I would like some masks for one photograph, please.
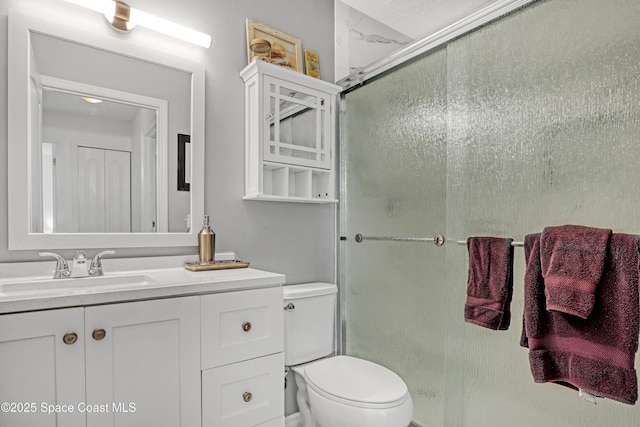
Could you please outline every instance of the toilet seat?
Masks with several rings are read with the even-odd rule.
[[[395,407],[404,403],[409,397],[407,386],[399,376],[387,368],[372,362],[348,356],[336,356],[314,362],[304,367],[304,376],[308,386],[324,397],[343,404],[356,407],[381,409]]]

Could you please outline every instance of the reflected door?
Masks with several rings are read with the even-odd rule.
[[[78,147],[77,151],[76,198],[78,232],[131,232],[130,207],[130,179],[130,153],[121,151],[109,150],[86,147]]]

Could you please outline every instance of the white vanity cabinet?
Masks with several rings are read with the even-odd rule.
[[[0,412],[0,425],[16,427],[53,426],[65,427],[136,426],[196,427],[200,425],[199,296],[169,299],[0,315],[0,401],[15,404],[15,412]]]
[[[70,308],[66,309],[13,314],[0,316],[0,402],[4,405],[0,414],[0,426],[24,427],[49,426],[81,427],[86,425],[85,414],[75,410],[78,403],[85,401],[84,308]],[[48,405],[65,404],[73,406],[74,410],[70,412],[66,410],[51,415],[42,410],[42,403]]]
[[[130,291],[98,292],[94,289],[72,288],[77,299],[64,295],[61,302],[55,297],[40,301],[36,298],[0,302],[0,351],[0,403],[9,402],[0,411],[0,426],[23,427],[225,427],[284,427],[284,341],[282,284],[285,276],[247,268],[196,274],[180,269],[154,272],[152,282]],[[143,299],[142,292],[154,293],[154,297]]]
[[[201,296],[202,321],[201,326],[201,342],[203,427],[217,427],[284,426],[284,358],[282,289],[280,287]]]
[[[341,87],[264,61],[254,61],[241,72],[245,87],[245,199],[288,201],[297,202],[335,202],[334,192],[335,178],[334,152],[335,148],[336,97]]]
[[[200,346],[199,321],[199,297],[196,296],[88,307],[85,309],[86,401],[114,406],[107,412],[87,412],[87,427],[125,427],[152,426],[181,427],[200,426],[200,379],[199,358]]]

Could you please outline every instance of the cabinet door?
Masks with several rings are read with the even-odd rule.
[[[265,91],[264,108],[267,113],[265,118],[264,131],[264,160],[274,162],[329,169],[331,165],[331,146],[332,136],[330,132],[331,122],[330,110],[331,98],[329,94],[269,76],[264,76]]]
[[[78,411],[78,405],[84,402],[84,308],[72,308],[28,313],[0,315],[0,402],[9,402],[9,412],[0,411],[0,426],[23,427],[47,427],[51,426],[70,427],[85,426],[85,414]],[[50,405],[65,405],[66,411],[57,410]]]
[[[92,427],[106,426],[129,427],[151,426],[158,427],[195,427],[201,424],[200,383],[200,326],[199,297],[194,297],[136,302],[92,307],[86,307],[86,396],[91,412],[87,414],[87,426]]]

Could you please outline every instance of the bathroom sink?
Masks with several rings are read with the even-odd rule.
[[[93,277],[60,279],[42,279],[26,280],[15,282],[0,283],[0,295],[7,296],[42,296],[43,294],[60,295],[68,295],[90,293],[110,290],[116,288],[129,288],[133,289],[147,286],[156,283],[154,279],[147,275],[143,274],[137,275],[120,275]]]

